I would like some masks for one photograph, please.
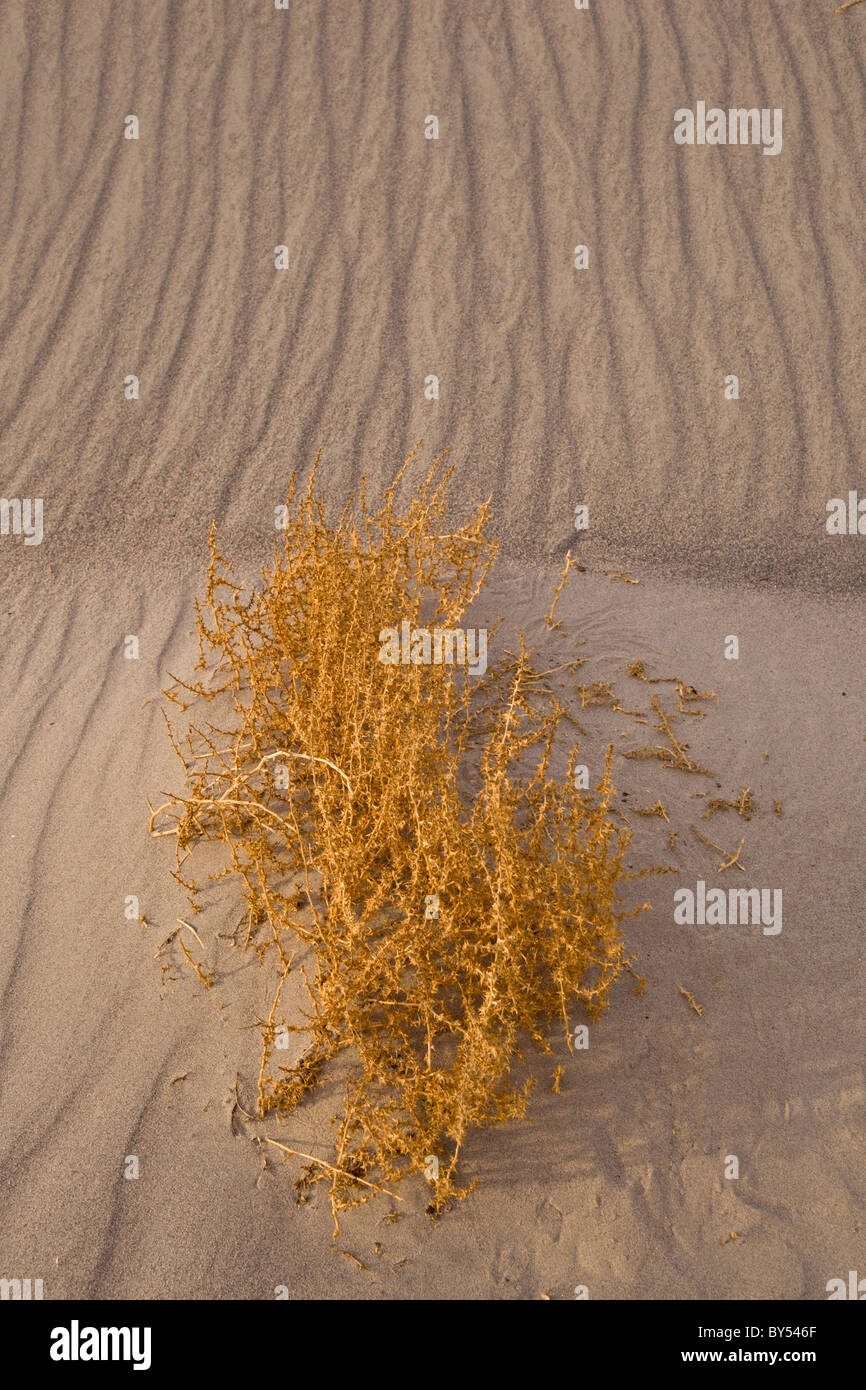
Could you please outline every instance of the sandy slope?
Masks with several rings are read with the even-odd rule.
[[[417,436],[452,446],[467,499],[494,492],[499,532],[512,549],[534,557],[554,551],[568,534],[575,502],[589,500],[597,549],[619,543],[665,563],[801,576],[810,588],[862,564],[855,546],[823,537],[826,500],[862,483],[862,193],[865,14],[834,18],[832,0],[724,0],[608,0],[581,14],[567,1],[330,0],[278,12],[267,2],[11,4],[0,15],[2,314],[0,321],[0,471],[13,494],[46,496],[51,554],[123,552],[137,560],[184,549],[190,524],[217,514],[250,539],[266,531],[289,465],[304,467],[322,445],[336,502],[361,469],[389,468]],[[784,151],[770,159],[755,148],[676,148],[672,112],[698,101],[783,108]],[[725,374],[741,377],[741,401],[724,401]],[[142,123],[138,142],[120,138],[128,113]],[[572,268],[574,245],[590,247],[590,270]],[[440,376],[440,402],[424,401],[424,378]],[[140,376],[141,400],[124,400],[126,375]],[[440,117],[439,142],[423,139],[425,116]],[[274,271],[275,245],[289,246],[290,270]]]
[[[580,1283],[595,1297],[823,1297],[826,1279],[863,1266],[862,865],[858,861],[864,766],[862,539],[825,536],[825,501],[862,484],[864,9],[834,20],[831,2],[695,5],[692,0],[608,0],[579,15],[566,0],[452,3],[318,0],[279,14],[264,0],[192,4],[8,2],[0,18],[0,493],[46,498],[43,545],[0,537],[0,723],[4,750],[0,927],[0,1276],[44,1277],[47,1296],[269,1297],[278,1283],[300,1296],[569,1297]],[[571,544],[574,503],[589,501],[593,527],[580,551],[592,569],[562,604],[569,631],[589,636],[600,672],[642,655],[722,696],[701,744],[729,790],[752,784],[766,813],[747,827],[749,885],[784,888],[783,934],[674,927],[671,878],[654,885],[654,909],[632,927],[649,988],[640,999],[623,983],[587,1054],[568,1062],[562,1095],[539,1094],[533,1127],[482,1136],[472,1156],[483,1187],[435,1230],[415,1211],[392,1227],[375,1206],[348,1222],[343,1241],[373,1272],[332,1253],[325,1206],[295,1208],[287,1172],[259,1176],[256,1150],[229,1130],[229,1087],[255,1079],[256,1035],[241,1030],[263,1001],[264,982],[246,962],[207,997],[184,977],[162,983],[152,952],[183,910],[164,841],[147,841],[144,799],[177,779],[154,696],[191,658],[191,600],[212,515],[247,562],[265,551],[288,468],[305,469],[318,446],[335,508],[363,471],[379,482],[421,433],[430,449],[451,443],[461,507],[494,493],[494,526],[512,563],[499,568],[491,604],[531,629],[549,602],[548,556]],[[699,100],[784,107],[784,152],[674,147],[672,110]],[[685,833],[676,852],[683,884],[714,872],[713,856]],[[302,1147],[328,1135],[317,1113],[284,1134]],[[124,921],[123,898],[134,892],[153,929]],[[622,561],[643,577],[636,588],[603,577]],[[769,578],[778,592],[727,587],[746,576]],[[141,636],[141,661],[122,659],[123,634]],[[728,632],[742,638],[739,664],[720,656]],[[740,375],[742,400],[724,401],[723,376]],[[121,1178],[124,1155],[141,1156],[139,1182]],[[742,1179],[722,1179],[725,1154],[740,1155]],[[140,115],[140,141],[121,139],[126,114]],[[439,403],[423,400],[426,374],[441,377]],[[590,246],[590,270],[572,269],[576,243]],[[290,270],[273,270],[275,244],[289,245]],[[123,399],[127,374],[141,377],[141,400]],[[441,120],[439,142],[422,139],[428,113]],[[681,983],[705,1006],[699,1018],[677,992]],[[224,930],[228,909],[215,900],[210,928]]]

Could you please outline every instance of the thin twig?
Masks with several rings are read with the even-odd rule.
[[[388,1189],[376,1184],[371,1183],[344,1169],[340,1169],[315,1156],[292,1149],[266,1136],[265,1141],[283,1150],[288,1154],[296,1156],[307,1161],[315,1163],[331,1171],[342,1175],[359,1184],[393,1197],[397,1200],[402,1201],[402,1197]]]

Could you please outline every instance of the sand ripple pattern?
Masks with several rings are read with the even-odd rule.
[[[163,0],[71,4],[7,4],[0,15],[0,478],[4,495],[44,495],[50,554],[73,561],[98,551],[121,559],[190,552],[215,514],[242,546],[269,536],[286,475],[322,446],[336,506],[363,473],[380,480],[418,435],[432,447],[451,444],[466,504],[494,492],[497,527],[508,549],[529,557],[555,553],[568,543],[576,501],[591,503],[591,548],[715,572],[736,570],[814,584],[863,571],[857,543],[823,535],[825,501],[862,483],[863,164],[865,15],[793,0],[697,7],[688,0],[615,0],[579,13],[568,3],[332,0],[277,11],[265,0],[180,5]],[[673,141],[673,109],[697,102],[784,108],[784,151],[774,159],[753,148],[678,148]],[[741,401],[724,400],[724,375],[740,376]],[[128,113],[142,123],[138,142],[121,138]],[[141,378],[141,400],[124,400],[126,375]],[[440,401],[424,400],[426,375],[440,377]],[[290,269],[274,270],[275,245],[289,246]],[[426,115],[439,116],[440,140],[424,140]],[[577,243],[590,250],[588,271],[572,266]]]

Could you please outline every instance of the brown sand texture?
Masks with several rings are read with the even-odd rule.
[[[863,980],[864,535],[827,533],[827,501],[866,489],[863,462],[866,5],[834,16],[832,0],[591,0],[585,12],[568,0],[306,0],[278,11],[271,0],[6,1],[0,11],[0,493],[45,501],[42,543],[0,535],[0,721],[4,753],[0,922],[0,1277],[43,1278],[46,1298],[242,1298],[436,1299],[640,1299],[826,1298],[827,1280],[866,1270]],[[364,475],[381,490],[418,437],[426,459],[448,444],[461,515],[489,496],[502,555],[488,589],[492,614],[538,638],[566,549],[577,549],[586,572],[572,578],[557,611],[566,633],[587,638],[601,680],[636,660],[719,693],[699,746],[724,795],[750,785],[763,812],[747,825],[720,815],[709,832],[728,848],[746,836],[744,885],[783,889],[784,929],[676,925],[671,901],[676,886],[718,881],[718,855],[684,832],[670,856],[678,875],[650,881],[652,909],[627,927],[647,990],[620,982],[584,1053],[553,1043],[562,1094],[539,1089],[530,1124],[480,1132],[471,1146],[477,1192],[433,1225],[408,1186],[399,1223],[379,1198],[348,1218],[336,1251],[325,1201],[295,1205],[289,1168],[262,1165],[231,1111],[235,1076],[254,1086],[265,982],[243,956],[211,994],[179,967],[164,978],[153,952],[185,910],[163,840],[148,839],[145,798],[178,786],[158,693],[194,661],[193,610],[214,517],[229,554],[251,573],[268,557],[289,472],[305,477],[316,452],[335,514]],[[784,110],[783,149],[675,144],[674,110],[701,102]],[[313,1107],[284,1124],[285,1143],[326,1153],[327,1118]],[[214,895],[207,927],[224,930],[226,903]],[[641,829],[660,858],[668,827]],[[124,918],[132,894],[152,928]],[[589,531],[575,534],[577,505],[589,506]],[[124,659],[126,635],[139,637],[139,660]],[[124,1179],[126,1156],[139,1157],[140,1178]],[[691,785],[670,792],[689,816]]]

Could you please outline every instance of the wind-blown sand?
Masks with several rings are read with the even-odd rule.
[[[827,1279],[865,1269],[863,1020],[864,537],[826,535],[825,504],[864,480],[862,257],[865,5],[834,19],[832,2],[695,5],[684,0],[483,3],[252,3],[12,4],[0,16],[0,493],[45,499],[43,544],[0,536],[0,723],[4,756],[0,922],[0,1277],[44,1278],[46,1297],[271,1298],[280,1284],[294,1297],[569,1298],[583,1284],[592,1298],[824,1298]],[[721,697],[691,740],[728,795],[750,785],[762,810],[747,826],[730,813],[701,826],[727,847],[746,835],[742,884],[684,829],[671,858],[680,872],[642,886],[655,908],[626,927],[647,992],[621,981],[584,1054],[556,1045],[563,1094],[538,1089],[531,1125],[483,1132],[471,1145],[478,1191],[433,1227],[423,1214],[424,1191],[405,1186],[405,1219],[390,1225],[381,1200],[344,1219],[341,1241],[369,1270],[333,1253],[326,1202],[294,1205],[289,1168],[266,1172],[229,1108],[236,1070],[248,1098],[258,1070],[258,1033],[244,1030],[265,1004],[267,981],[244,956],[211,994],[178,968],[164,981],[152,954],[185,911],[168,840],[149,840],[144,796],[179,787],[157,694],[195,658],[192,608],[214,515],[231,556],[250,569],[267,557],[288,471],[305,471],[317,449],[336,511],[364,473],[379,488],[420,435],[425,460],[450,443],[460,511],[493,494],[493,529],[504,546],[487,605],[537,637],[565,549],[576,545],[588,573],[573,576],[557,611],[567,633],[588,638],[596,679],[640,657]],[[784,150],[675,147],[672,112],[699,101],[784,108]],[[784,930],[675,926],[673,889],[708,883],[783,888]],[[283,1126],[284,1141],[325,1154],[330,1132],[316,1110]],[[640,843],[663,859],[668,827],[646,822]],[[234,924],[216,898],[206,924],[211,937]],[[572,530],[576,503],[590,505],[589,535]],[[139,635],[141,660],[123,659],[124,635]],[[140,116],[140,140],[121,138],[126,114]],[[129,893],[152,927],[123,919]],[[724,400],[726,374],[740,375],[741,400]],[[573,269],[574,245],[589,246],[589,270]],[[440,117],[440,140],[423,139],[428,113]],[[289,270],[274,270],[275,245],[289,246]],[[440,377],[439,402],[423,398],[428,374]],[[123,399],[128,374],[140,377],[140,400]],[[740,661],[722,656],[730,633],[740,636]],[[128,1154],[140,1157],[140,1179],[122,1178]],[[724,1179],[727,1154],[740,1157],[740,1179]],[[609,580],[624,565],[640,586]],[[671,791],[686,815],[690,785]]]

